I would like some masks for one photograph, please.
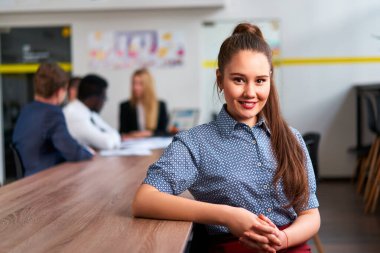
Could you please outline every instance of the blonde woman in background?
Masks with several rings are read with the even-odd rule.
[[[147,69],[138,69],[132,74],[131,98],[128,100],[120,104],[119,126],[120,126],[119,130],[123,137],[123,139],[132,138],[139,138],[157,135],[163,135],[167,134],[168,116],[165,103],[157,99],[154,87],[154,81],[152,76]]]

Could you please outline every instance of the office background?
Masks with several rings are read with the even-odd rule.
[[[53,1],[43,7],[37,5],[46,1],[25,1],[29,6],[12,7],[11,1],[0,1],[4,7],[0,13],[0,27],[71,26],[71,52],[72,74],[82,75],[95,71],[109,80],[108,99],[101,115],[114,127],[118,127],[118,104],[130,96],[130,76],[135,69],[93,69],[88,66],[88,34],[95,31],[124,30],[151,30],[168,29],[184,32],[186,52],[184,65],[173,68],[153,68],[152,72],[155,77],[159,97],[168,103],[169,109],[178,108],[201,108],[201,124],[211,118],[205,101],[211,98],[204,95],[214,83],[204,83],[202,60],[202,30],[205,22],[260,20],[277,19],[280,27],[281,58],[288,61],[278,67],[279,77],[277,84],[279,88],[282,110],[288,122],[301,132],[314,131],[321,133],[320,156],[320,177],[350,177],[355,167],[356,155],[347,151],[356,144],[355,111],[355,101],[353,85],[375,83],[380,81],[380,25],[380,2],[373,0],[353,1],[335,0],[308,1],[300,0],[284,1],[266,0],[187,1],[183,4],[176,1],[123,1],[110,0],[106,1],[63,1]],[[371,134],[365,134],[365,140],[371,140]],[[0,184],[4,179],[4,175],[0,172]],[[100,7],[90,7],[91,3]],[[217,100],[217,95],[212,98]]]

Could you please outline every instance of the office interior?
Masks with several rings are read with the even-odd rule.
[[[319,186],[325,207],[321,204],[322,226],[319,233],[326,252],[361,252],[360,247],[368,247],[366,252],[379,252],[380,246],[380,212],[380,206],[372,214],[365,214],[363,196],[356,192],[360,158],[359,148],[369,147],[377,136],[368,126],[368,117],[365,107],[365,101],[357,99],[361,90],[378,93],[380,81],[380,2],[372,0],[347,2],[343,0],[329,1],[223,0],[185,1],[163,0],[159,1],[145,0],[135,1],[108,0],[56,1],[40,0],[30,1],[0,0],[0,76],[1,96],[0,125],[2,130],[0,152],[0,186],[12,182],[16,175],[12,154],[9,149],[10,138],[20,107],[33,99],[32,72],[28,67],[45,58],[52,58],[63,64],[70,74],[81,76],[90,73],[97,73],[107,79],[109,83],[107,102],[100,115],[117,130],[119,103],[130,96],[130,77],[137,66],[95,66],[90,55],[91,36],[97,33],[104,33],[135,31],[172,31],[178,34],[183,42],[184,55],[180,64],[168,66],[154,66],[150,68],[155,80],[158,97],[167,102],[170,112],[180,108],[190,108],[200,110],[198,124],[209,122],[219,111],[223,103],[215,93],[215,64],[217,56],[210,55],[220,43],[213,34],[218,32],[228,34],[233,26],[242,21],[271,25],[277,33],[277,51],[275,63],[275,76],[283,115],[289,124],[303,133],[320,133],[318,152],[318,170]],[[358,229],[364,229],[361,235],[347,233],[347,238],[338,237],[339,230],[330,228],[335,221],[330,216],[324,220],[324,215],[336,215],[347,210],[341,210],[329,197],[340,199],[351,198],[353,211],[349,218],[372,224],[370,233],[357,222]],[[362,238],[353,244],[355,235]]]

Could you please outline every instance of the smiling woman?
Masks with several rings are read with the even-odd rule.
[[[220,92],[224,91],[224,96],[227,103],[227,110],[234,119],[251,127],[253,127],[257,122],[257,115],[263,108],[267,101],[270,90],[270,78],[271,68],[265,55],[264,54],[247,50],[243,50],[233,56],[230,63],[226,66],[223,74],[218,68],[217,73],[218,87]]]
[[[164,219],[192,221],[206,225],[207,235],[206,243],[194,243],[193,252],[275,252],[286,248],[288,253],[305,252],[311,249],[304,243],[318,231],[320,223],[314,173],[306,146],[299,132],[286,124],[280,112],[277,93],[273,78],[273,70],[271,50],[257,26],[244,23],[237,26],[232,35],[223,42],[218,57],[218,68],[216,72],[218,89],[224,96],[226,101],[215,121],[179,133],[158,161],[150,166],[146,178],[136,194],[133,206],[134,216]],[[186,199],[176,196],[189,189],[195,200]],[[196,230],[194,238],[198,238]],[[203,245],[201,250],[197,245]]]

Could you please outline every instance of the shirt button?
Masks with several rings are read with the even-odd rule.
[[[270,212],[273,210],[270,208],[268,208],[267,211]]]
[[[253,144],[256,144],[256,140],[253,140]]]
[[[259,162],[256,164],[260,167],[262,164]]]
[[[263,188],[266,189],[269,187],[266,185],[264,185]]]

